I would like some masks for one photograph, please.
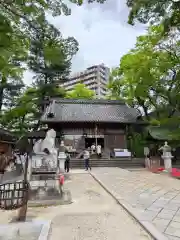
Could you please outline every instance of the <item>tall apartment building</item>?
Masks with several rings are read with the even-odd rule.
[[[96,65],[89,67],[85,70],[84,71],[73,74],[70,78],[61,84],[60,86],[64,87],[65,89],[69,91],[73,90],[75,85],[79,83],[85,84],[87,88],[88,88],[95,91],[97,98],[101,98],[105,96],[107,92],[107,84],[109,79],[110,69],[103,64],[99,64],[101,65]]]

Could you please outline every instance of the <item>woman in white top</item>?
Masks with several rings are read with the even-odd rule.
[[[101,157],[101,145],[97,145],[97,153],[98,157]]]
[[[94,154],[96,149],[96,148],[95,144],[92,144],[91,149],[91,153]]]

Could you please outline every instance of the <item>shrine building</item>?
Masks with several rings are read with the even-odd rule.
[[[93,100],[61,99],[52,99],[41,119],[41,122],[48,125],[48,128],[52,128],[60,135],[61,135],[65,145],[76,155],[77,154],[84,149],[92,146],[92,144],[96,145],[100,144],[102,148],[103,156],[110,157],[111,152],[115,149],[127,149],[127,135],[128,127],[133,124],[137,124],[137,119],[140,114],[136,109],[128,107],[124,102],[117,100],[102,100],[97,99]]]
[[[13,146],[15,145],[16,139],[14,135],[10,132],[7,130],[3,130],[5,129],[0,128],[0,153],[2,153],[11,154]]]

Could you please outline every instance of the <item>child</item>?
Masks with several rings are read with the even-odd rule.
[[[59,175],[59,188],[61,195],[62,197],[63,195],[63,191],[64,179],[64,175],[60,174]]]

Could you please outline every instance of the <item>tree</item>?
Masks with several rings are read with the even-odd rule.
[[[48,98],[56,97],[57,93],[56,89],[57,89],[61,81],[68,78],[70,72],[71,64],[71,59],[76,53],[78,49],[78,43],[74,38],[70,37],[66,39],[63,39],[60,32],[52,25],[48,23],[44,15],[41,15],[41,24],[37,23],[39,29],[41,29],[37,34],[36,30],[33,35],[33,38],[30,43],[30,54],[28,62],[29,69],[33,71],[35,75],[34,76],[35,81],[34,81],[33,85],[38,92],[38,102],[39,104],[38,109],[39,117],[36,118],[40,118],[45,109],[46,105],[45,103]],[[61,90],[61,92],[58,92],[58,96],[64,97]],[[36,127],[37,129],[40,123],[38,120]]]
[[[129,21],[130,24],[134,24],[136,19],[142,23],[146,23],[145,24],[150,22],[154,24],[154,23],[158,24],[162,23],[164,26],[166,31],[168,31],[172,29],[172,28],[176,28],[179,29],[180,27],[180,1],[178,0],[173,0],[175,1],[169,0],[153,0],[149,1],[145,0],[127,0],[127,6],[130,8]]]
[[[50,1],[46,0],[35,0],[32,2],[31,0],[21,1],[6,0],[2,0],[1,2],[0,0],[0,20],[1,24],[3,23],[2,27],[6,25],[3,21],[4,19],[7,24],[8,22],[8,26],[15,27],[22,33],[31,31],[32,29],[37,31],[39,30],[36,26],[37,21],[41,21],[39,17],[40,16],[46,12],[54,17],[63,14],[68,15],[72,14],[70,9],[65,2],[65,1],[54,0]],[[69,2],[79,5],[81,5],[85,2],[82,0],[69,0]],[[98,2],[101,3],[105,2],[105,0],[88,0],[88,3]]]
[[[40,118],[41,114],[39,109],[42,103],[42,97],[41,99],[42,89],[38,87],[28,87],[25,92],[21,94],[19,98],[16,102],[16,105],[10,109],[5,112],[1,119],[1,123],[5,128],[10,129],[18,136],[22,136],[23,135],[34,128]],[[49,95],[50,94],[57,97],[65,97],[65,90],[61,88],[57,87],[52,87],[54,88],[49,89],[48,85],[46,89],[47,91],[47,95],[49,90],[50,91]]]
[[[164,117],[171,118],[175,112],[180,110],[179,106],[180,102],[179,94],[180,88],[180,76],[179,67],[180,47],[178,39],[167,39],[167,41],[162,41],[161,37],[161,33],[163,30],[162,26],[156,26],[150,28],[147,35],[140,36],[137,40],[136,47],[127,54],[122,57],[119,67],[113,70],[109,87],[111,92],[111,96],[119,97],[127,102],[131,106],[141,109],[148,120],[150,119],[149,112],[156,111],[156,117],[160,118],[161,112],[166,113]]]
[[[34,73],[34,81],[32,87],[23,92],[17,100],[14,105],[11,109],[7,109],[1,119],[1,124],[5,127],[9,128],[16,131],[20,135],[25,132],[33,128],[34,123],[34,129],[38,128],[40,124],[40,118],[47,104],[48,99],[54,97],[65,97],[65,91],[58,87],[62,79],[66,79],[69,75],[71,64],[71,60],[73,56],[76,52],[78,48],[77,41],[73,38],[63,39],[59,31],[55,27],[51,25],[46,21],[45,16],[41,16],[41,27],[37,26],[41,29],[38,33],[35,30],[33,37],[30,41],[30,52],[27,58],[27,64]]]
[[[29,43],[33,38],[34,34],[37,38],[37,36],[42,30],[42,24],[44,21],[44,17],[46,12],[54,16],[58,16],[61,14],[69,15],[71,12],[67,5],[63,1],[55,0],[50,1],[44,0],[38,0],[32,1],[28,0],[24,1],[2,0],[0,3],[0,48],[1,52],[0,61],[0,102],[0,111],[3,103],[3,99],[4,91],[10,92],[10,89],[17,89],[23,84],[17,83],[10,84],[10,79],[18,80],[17,78],[21,79],[23,70],[21,63],[25,60],[29,49]],[[72,52],[75,45],[73,38],[69,38],[64,41],[64,45],[69,45],[68,51],[70,49],[70,44],[72,44]],[[79,5],[83,5],[83,0],[68,0],[71,2]],[[104,3],[104,0],[96,0],[100,3]],[[90,3],[97,1],[95,0],[90,0],[87,2]],[[46,53],[47,54],[51,54],[50,52]]]
[[[1,122],[3,126],[16,130],[20,135],[27,130],[32,129],[32,124],[37,123],[35,127],[37,129],[39,125],[39,119],[46,105],[48,98],[56,96],[60,97],[64,97],[65,91],[58,87],[61,80],[67,78],[69,74],[71,66],[71,59],[78,49],[77,43],[75,39],[70,37],[66,39],[63,39],[60,32],[45,19],[45,11],[54,16],[58,16],[62,13],[66,15],[70,15],[70,10],[64,3],[57,0],[50,1],[42,0],[35,0],[34,2],[30,1],[23,2],[14,1],[1,1],[0,4],[1,9],[0,14],[1,30],[2,36],[0,40],[3,39],[0,48],[5,49],[0,56],[0,72],[1,70],[1,59],[5,61],[4,66],[10,80],[13,76],[15,86],[4,78],[0,88],[0,103],[4,101],[4,96],[11,89],[19,91],[22,82],[18,82],[18,78],[21,79],[23,71],[22,62],[25,61],[30,69],[35,73],[33,87],[22,92],[18,92],[20,96],[18,99],[13,98],[14,105],[10,104],[10,108],[6,109],[1,118]],[[79,5],[83,4],[83,1],[70,1]],[[97,2],[105,2],[102,0],[97,0]],[[8,63],[14,63],[13,67]],[[11,95],[15,96],[17,93],[11,94]],[[13,97],[9,95],[8,99]],[[94,1],[87,1],[89,3]],[[31,97],[33,100],[29,101]]]
[[[60,92],[55,82],[55,78],[67,75],[70,65],[71,58],[77,50],[77,45],[74,39],[70,38],[63,41],[60,37],[60,33],[44,19],[46,10],[54,16],[59,16],[62,12],[66,15],[70,15],[70,11],[67,6],[62,1],[56,0],[33,0],[35,1],[28,0],[24,1],[2,0],[0,3],[0,48],[1,52],[0,61],[0,72],[1,76],[0,83],[0,110],[1,110],[6,90],[15,89],[13,85],[8,82],[9,79],[21,79],[22,61],[21,56],[25,56],[29,49],[24,43],[31,43],[31,50],[30,61],[28,61],[29,67],[36,72],[36,82],[34,91],[35,97],[35,102],[32,103],[27,92],[20,99],[19,103],[21,106],[18,105],[18,100],[14,109],[9,109],[3,117],[3,120],[8,118],[8,116],[12,116],[13,119],[21,118],[20,128],[22,133],[22,127],[25,121],[25,116],[27,116],[30,110],[32,115],[36,103],[39,104],[37,110],[41,107],[40,111],[44,106],[44,101],[46,101],[47,91],[45,96],[45,90],[48,86],[48,97],[59,94]],[[18,219],[20,220],[25,219],[27,208],[27,204],[20,209]],[[83,0],[72,0],[70,1],[79,5],[83,4]],[[103,2],[103,0],[97,0],[97,2]],[[90,0],[87,2],[94,2],[94,0]],[[49,33],[51,37],[47,37]],[[39,124],[35,127],[37,128]]]
[[[20,37],[18,32],[15,30],[17,30],[15,25],[13,30],[11,25],[10,26],[8,21],[0,15],[0,49],[1,53],[0,58],[0,112],[4,104],[5,106],[10,105],[12,104],[14,100],[14,95],[15,97],[22,86],[23,88],[22,76],[24,68],[23,67],[21,63],[25,61],[27,56],[27,53],[28,43],[24,38]]]
[[[84,84],[77,84],[74,88],[74,90],[70,91],[68,91],[66,96],[67,98],[78,99],[91,99],[95,98],[95,94],[93,90],[88,89]]]

